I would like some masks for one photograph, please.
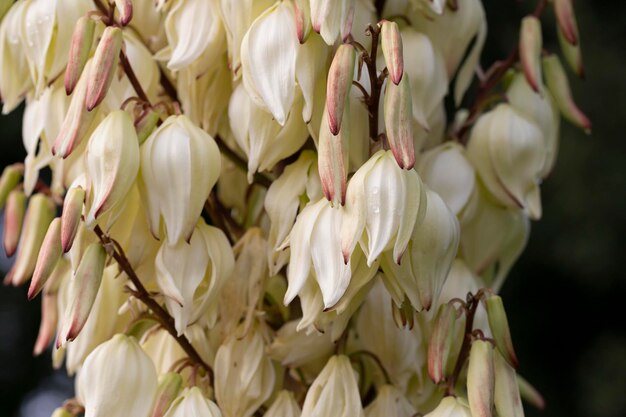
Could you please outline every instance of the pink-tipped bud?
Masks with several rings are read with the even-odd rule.
[[[109,26],[105,30],[96,49],[89,75],[87,83],[87,90],[85,104],[88,111],[92,110],[100,104],[105,98],[114,76],[116,73],[123,42],[123,34],[121,28]]]
[[[120,16],[120,24],[123,26],[127,26],[132,19],[133,15],[133,6],[131,0],[115,0],[115,4]]]
[[[499,416],[524,417],[524,414],[515,369],[509,365],[503,356],[499,353],[495,351],[494,358],[495,384],[494,397],[495,408]]]
[[[519,375],[517,375],[517,381],[521,397],[525,401],[532,405],[539,410],[543,410],[545,407],[545,401],[543,397],[539,391],[533,386],[529,382]]]
[[[34,271],[38,254],[50,223],[53,219],[55,214],[55,208],[53,203],[49,198],[42,194],[36,194],[30,198],[24,221],[24,225],[20,237],[20,244],[15,263],[7,276],[14,286],[22,285],[30,278]]]
[[[574,101],[572,96],[568,79],[564,69],[559,59],[555,54],[544,58],[543,63],[543,67],[547,86],[561,112],[566,119],[585,130],[587,133],[591,133],[592,124],[585,114],[579,109]]]
[[[65,74],[64,83],[67,95],[72,93],[78,82],[89,57],[93,41],[95,26],[95,21],[90,16],[86,15],[80,18],[76,23],[71,40],[69,51],[69,56]]]
[[[349,143],[349,119],[347,119],[344,128],[340,131],[338,135],[333,135],[328,125],[328,118],[323,118],[319,136],[318,151],[318,169],[324,194],[333,206],[341,206],[345,204],[347,185],[347,153],[345,149],[346,144]]]
[[[69,107],[56,139],[51,150],[52,154],[65,158],[70,155],[83,139],[89,128],[95,116],[95,113],[86,111],[85,107],[85,103],[87,91],[87,80],[92,67],[93,61],[89,61],[86,65],[84,70],[72,95]]]
[[[576,46],[579,41],[579,36],[575,13],[573,7],[572,0],[554,0],[554,8],[559,29],[569,44]]]
[[[381,44],[385,61],[391,81],[398,86],[403,77],[404,66],[403,59],[403,46],[400,31],[397,23],[384,20],[381,25]]]
[[[39,331],[33,350],[33,356],[39,356],[52,342],[55,335],[58,317],[57,304],[57,293],[45,293],[42,298],[41,315],[41,319]]]
[[[540,92],[542,83],[541,66],[541,57],[543,45],[542,39],[541,24],[538,18],[534,16],[527,16],[522,21],[519,44],[519,53],[522,66],[523,72],[529,84],[535,92]]]
[[[61,238],[61,220],[58,216],[50,223],[40,250],[31,282],[28,293],[28,299],[31,300],[39,293],[54,270],[58,261],[62,257]]]
[[[71,249],[79,227],[85,199],[85,192],[83,188],[79,186],[69,189],[65,197],[61,219],[61,244],[63,253],[67,253]]]
[[[326,100],[328,124],[330,131],[333,135],[338,135],[341,127],[344,110],[347,104],[350,90],[352,85],[356,54],[354,48],[348,44],[341,44],[337,50],[334,57],[329,70],[327,84],[327,96]]]
[[[411,170],[414,166],[415,162],[415,156],[413,136],[413,122],[412,97],[410,87],[409,77],[403,77],[399,85],[392,83],[387,83],[386,91],[384,99],[384,117],[388,142],[395,159],[401,169]]]
[[[566,62],[570,67],[574,71],[578,77],[583,78],[585,77],[585,70],[582,55],[580,42],[575,45],[570,44],[566,39],[562,31],[558,30],[557,33],[561,50]]]
[[[450,353],[456,312],[452,305],[446,303],[439,308],[434,324],[433,331],[428,346],[428,372],[432,381],[437,384],[444,380],[446,367]]]
[[[161,376],[155,398],[156,398],[155,404],[152,412],[151,417],[163,417],[180,392],[183,385],[183,381],[181,375],[175,372],[170,372]]]
[[[4,230],[3,243],[6,256],[9,257],[13,256],[17,248],[19,241],[25,214],[26,206],[26,197],[23,190],[13,190],[8,195],[5,213],[4,214]]]
[[[510,365],[516,368],[520,365],[514,350],[508,322],[502,299],[499,295],[491,294],[485,300],[485,304],[488,316],[489,325],[497,348]]]
[[[143,113],[135,120],[134,124],[137,134],[138,142],[140,146],[152,133],[156,127],[160,119],[160,117],[158,113],[152,110],[148,110]]]
[[[294,9],[296,28],[298,39],[302,45],[308,38],[312,29],[311,20],[309,0],[294,0]]]
[[[22,178],[24,168],[23,164],[13,164],[4,168],[4,169],[0,178],[0,209],[2,209],[6,204],[9,193],[18,185]]]
[[[493,356],[494,350],[490,342],[479,340],[474,340],[470,350],[467,378],[467,387],[468,399],[472,417],[490,417],[493,415],[494,385],[495,381],[494,362]]]
[[[64,320],[64,331],[62,335],[61,342],[66,341],[72,341],[77,337],[84,326],[88,318],[99,290],[103,274],[106,257],[106,252],[103,246],[98,243],[92,243],[85,251],[73,279],[70,297],[70,304]]]

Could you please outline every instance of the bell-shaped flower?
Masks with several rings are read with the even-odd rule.
[[[329,45],[334,45],[338,38],[346,39],[352,29],[352,23],[355,10],[355,0],[310,0],[311,14],[311,21],[313,29],[322,36],[325,42]]]
[[[273,181],[266,194],[264,206],[270,221],[270,229],[268,239],[269,246],[270,272],[274,275],[287,261],[283,255],[284,251],[280,251],[279,248],[288,236],[295,221],[298,210],[301,204],[301,199],[304,194],[310,200],[315,201],[321,199],[321,185],[316,170],[315,152],[303,151],[295,162],[287,166],[279,178]]]
[[[273,391],[276,378],[274,367],[270,359],[265,353],[265,343],[259,330],[253,329],[244,338],[239,339],[231,335],[225,343],[220,346],[216,354],[214,366],[215,376],[215,393],[217,401],[225,417],[251,417],[270,396]]]
[[[174,337],[169,334],[165,329],[160,329],[155,331],[147,333],[145,337],[141,341],[142,348],[151,359],[155,365],[156,370],[159,375],[165,374],[174,366],[182,360],[186,358],[186,354]]]
[[[268,354],[271,358],[280,362],[284,367],[297,368],[316,361],[329,358],[332,354],[335,346],[331,338],[330,332],[324,332],[326,333],[298,331],[298,320],[293,320],[285,324],[277,331],[276,336],[269,347]]]
[[[407,249],[407,253],[399,265],[389,258],[389,253],[384,257],[382,263],[386,281],[397,305],[401,305],[406,295],[415,309],[420,310],[424,309],[429,310],[438,299],[441,290],[457,252],[460,236],[460,227],[456,218],[438,194],[430,190],[426,190],[426,206],[425,215],[422,222],[416,225],[412,232],[411,240]]]
[[[140,165],[140,158],[138,138],[130,115],[121,109],[108,114],[106,118],[100,123],[93,133],[88,143],[86,153],[86,172],[90,181],[91,206],[86,217],[87,226],[93,225],[98,217],[118,206],[125,198],[135,181]]]
[[[177,331],[180,336],[190,324],[197,320],[210,309],[211,322],[214,323],[217,310],[217,298],[225,280],[232,273],[234,265],[234,258],[232,249],[225,235],[220,229],[207,225],[201,220],[198,224],[189,242],[181,241],[174,245],[164,242],[158,252],[155,260],[157,285],[166,297],[165,302],[168,309],[174,318]]]
[[[3,104],[2,113],[7,114],[17,107],[23,99],[26,93],[32,87],[32,82],[29,75],[28,62],[26,58],[25,51],[21,44],[19,35],[21,30],[23,13],[29,3],[25,2],[18,2],[13,4],[6,14],[2,19],[0,23],[0,92]]]
[[[166,50],[159,53],[158,57],[167,57],[168,62],[167,66],[170,70],[177,71],[189,66],[201,56],[206,68],[198,68],[198,75],[202,74],[208,66],[215,62],[224,51],[225,35],[223,26],[221,22],[218,1],[214,0],[188,0],[174,3],[168,12],[165,21],[165,31],[169,45]]]
[[[521,211],[516,209],[504,208],[493,202],[490,196],[486,195],[486,191],[480,185],[477,195],[478,199],[473,215],[470,220],[464,223],[460,246],[463,257],[472,271],[483,277],[487,286],[497,292],[503,283],[513,264],[521,254],[526,245],[530,231],[530,223],[527,216]]]
[[[346,356],[340,355],[331,357],[326,365],[309,388],[304,403],[301,417],[327,416],[348,417],[364,417],[364,411],[362,406],[356,377],[349,358]]]
[[[228,115],[233,136],[238,145],[244,152],[248,158],[248,181],[252,182],[253,174],[258,171],[264,171],[273,168],[276,163],[298,151],[308,138],[307,128],[301,117],[303,101],[299,93],[293,107],[282,127],[270,114],[257,105],[241,83],[234,90],[229,102]]]
[[[265,412],[264,417],[301,417],[301,411],[300,407],[296,401],[293,392],[285,390],[282,390],[278,395],[274,401],[269,409]]]
[[[307,123],[312,122],[313,112],[315,107],[320,108],[324,106],[321,102],[325,100],[326,82],[330,48],[327,46],[319,35],[313,33],[305,43],[300,45],[297,52],[295,73],[296,79],[302,93],[304,100],[304,105],[302,114],[303,120]],[[316,127],[320,126],[319,122]]]
[[[486,17],[483,5],[480,0],[470,0],[464,2],[456,11],[446,7],[442,15],[428,16],[419,11],[415,11],[410,18],[415,28],[426,35],[443,55],[449,79],[453,79],[456,73],[456,79],[454,89],[454,95],[455,103],[460,103],[474,76],[487,35],[487,26]],[[411,84],[415,89],[415,85],[412,80]],[[405,58],[411,55],[405,54]],[[467,51],[470,46],[471,50]]]
[[[185,115],[169,117],[146,141],[141,148],[141,179],[142,191],[145,195],[150,224],[153,235],[160,236],[161,216],[164,222],[168,245],[175,245],[182,240],[189,240],[211,190],[220,173],[221,161],[219,150],[212,137],[192,123]]]
[[[280,126],[285,126],[295,98],[295,68],[298,42],[295,25],[294,13],[292,3],[277,3],[265,11],[253,22],[243,39],[241,46],[241,60],[243,72],[243,83],[251,98],[258,106],[268,111]]]
[[[365,417],[413,417],[417,412],[412,404],[408,400],[400,390],[392,385],[384,385],[378,388],[378,392],[376,398],[365,410]]]
[[[542,132],[535,123],[527,119],[508,104],[501,104],[491,111],[481,116],[472,131],[467,148],[467,154],[487,189],[503,205],[522,208],[533,219],[539,219],[541,215],[541,203],[539,186],[546,160],[547,148]]]
[[[117,334],[113,338],[97,347],[86,359],[77,380],[77,396],[85,408],[85,417],[120,417],[125,416],[148,417],[154,401],[157,389],[157,375],[152,362],[133,337]]]
[[[222,414],[219,408],[215,403],[204,396],[198,387],[192,387],[184,390],[178,398],[171,405],[164,417],[184,417],[191,416],[214,417],[222,417]]]
[[[461,399],[450,396],[445,396],[441,401],[434,410],[424,416],[425,417],[473,417],[473,416],[466,402]]]

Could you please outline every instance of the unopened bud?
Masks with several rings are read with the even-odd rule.
[[[447,303],[440,306],[435,320],[433,330],[428,347],[428,373],[433,382],[437,384],[444,380],[445,376],[446,363],[450,354],[450,350],[452,343],[453,330],[455,318],[455,309],[451,304]]]
[[[70,299],[70,303],[64,321],[64,333],[61,339],[58,343],[74,340],[78,335],[84,326],[88,318],[97,295],[101,283],[106,257],[106,252],[103,246],[99,243],[92,243],[85,251],[79,265],[73,278]]]
[[[381,26],[381,44],[385,61],[389,74],[390,79],[394,84],[398,85],[402,79],[404,70],[403,55],[403,48],[401,35],[397,23],[385,20]]]
[[[120,25],[125,26],[129,24],[133,16],[133,6],[131,0],[115,0],[115,4],[120,16]]]
[[[87,91],[87,80],[93,66],[93,61],[89,61],[86,65],[80,78],[72,95],[69,107],[56,139],[51,150],[52,154],[65,158],[71,154],[74,149],[78,146],[87,132],[95,116],[95,113],[86,111],[85,107],[85,103]]]
[[[521,397],[525,401],[529,403],[539,410],[543,410],[545,407],[545,401],[543,397],[540,392],[525,379],[519,375],[517,375],[517,381]]]
[[[22,178],[22,175],[24,168],[23,164],[13,164],[5,167],[0,178],[0,209],[2,209],[6,204],[9,193],[17,186]]]
[[[295,18],[297,35],[300,43],[303,44],[308,38],[310,34],[312,27],[311,22],[310,7],[309,0],[294,0],[294,6]]]
[[[46,293],[42,298],[41,315],[41,319],[39,331],[33,350],[33,355],[38,356],[48,347],[53,340],[55,333],[58,319],[57,302],[58,293]]]
[[[24,221],[24,226],[20,238],[20,245],[17,257],[14,265],[7,277],[12,283],[15,286],[21,285],[27,281],[34,271],[38,253],[45,236],[47,229],[55,214],[54,205],[44,194],[37,194],[30,198]]]
[[[468,398],[472,417],[491,417],[494,395],[494,362],[493,360],[494,350],[490,342],[481,340],[475,340],[472,344],[469,357],[469,361],[467,377],[467,386]]]
[[[558,30],[558,36],[560,47],[566,62],[570,67],[576,74],[579,78],[584,78],[585,74],[585,70],[582,55],[580,43],[573,45],[568,42],[564,35],[562,31]]]
[[[134,123],[137,134],[138,140],[140,146],[152,133],[156,127],[160,119],[160,117],[158,113],[152,110],[147,110],[139,116],[139,117]]]
[[[333,135],[337,135],[340,131],[342,120],[347,102],[353,79],[356,53],[353,46],[347,44],[341,44],[337,50],[334,57],[329,70],[327,84],[327,99],[326,99],[328,123],[330,131]]]
[[[494,294],[487,297],[485,301],[490,328],[497,348],[510,365],[516,368],[518,367],[519,363],[514,350],[506,314],[502,300],[500,296]]]
[[[175,372],[170,372],[161,376],[157,390],[155,404],[152,412],[151,417],[163,417],[173,402],[177,397],[183,385],[183,381],[181,375]]]
[[[570,88],[568,79],[564,69],[559,59],[555,54],[544,58],[543,63],[546,84],[562,114],[568,120],[574,124],[584,129],[587,133],[591,133],[592,124],[585,114],[579,109],[573,99]]]
[[[336,136],[331,132],[327,118],[323,118],[320,130],[318,149],[318,169],[324,194],[326,198],[335,206],[344,205],[346,196],[347,184],[347,153],[345,149],[346,144],[349,143],[349,119],[347,119],[343,129]]]
[[[494,400],[496,411],[499,416],[524,417],[524,414],[515,370],[514,370],[500,353],[495,352],[494,357],[495,383]]]
[[[79,186],[69,189],[65,197],[61,219],[61,241],[63,253],[67,253],[71,249],[80,224],[84,201],[85,201],[85,192],[83,188]]]
[[[388,142],[395,159],[399,166],[404,169],[410,170],[414,167],[415,161],[415,156],[413,136],[413,130],[412,99],[410,87],[409,77],[403,77],[399,84],[389,83],[387,84],[384,102],[384,115]]]
[[[87,82],[87,90],[85,104],[88,111],[92,110],[101,103],[104,98],[105,98],[116,71],[123,42],[123,34],[120,28],[110,26],[105,29],[96,50]]]
[[[538,18],[534,16],[527,16],[522,22],[519,45],[519,51],[523,72],[529,84],[535,92],[540,92],[542,83],[541,67],[542,41],[541,24]]]
[[[93,41],[95,26],[95,22],[89,15],[83,15],[76,23],[70,45],[68,63],[66,69],[64,82],[67,95],[72,93],[78,82],[89,57]]]
[[[51,416],[52,417],[73,417],[73,415],[67,410],[63,407],[58,407],[60,408],[55,409]]]
[[[4,214],[4,228],[3,243],[6,256],[9,257],[13,256],[16,250],[18,245],[23,224],[26,206],[26,197],[23,190],[13,190],[8,195],[5,213]]]
[[[31,300],[39,293],[54,270],[58,261],[62,257],[61,236],[61,220],[58,216],[50,223],[40,250],[28,293],[28,299]]]
[[[572,0],[554,0],[554,8],[559,29],[568,43],[574,46],[578,44],[579,40],[579,36],[575,13],[573,7]]]

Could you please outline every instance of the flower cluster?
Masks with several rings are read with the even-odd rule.
[[[5,208],[4,249],[17,258],[4,283],[29,286],[28,299],[42,298],[42,320],[35,355],[51,349],[54,365],[76,375],[76,396],[54,412],[54,416],[118,417],[385,416],[523,416],[521,398],[541,407],[541,396],[517,374],[518,362],[499,289],[527,242],[531,220],[541,218],[540,182],[551,172],[557,154],[560,115],[588,131],[590,122],[574,103],[560,58],[543,50],[540,17],[549,2],[540,0],[535,11],[522,20],[518,45],[508,58],[483,71],[478,63],[488,30],[481,0],[84,0],[0,0],[0,90],[5,114],[24,102],[23,141],[27,154],[25,162],[7,167],[0,180],[0,206]],[[581,75],[580,41],[571,0],[553,0],[563,57]],[[45,167],[53,172],[49,183],[39,176]]]

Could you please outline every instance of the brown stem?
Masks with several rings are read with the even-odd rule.
[[[211,368],[201,357],[189,341],[184,334],[179,336],[176,331],[174,319],[170,315],[161,305],[154,300],[144,286],[131,265],[119,243],[107,236],[99,226],[95,226],[94,231],[111,256],[116,260],[120,267],[126,274],[134,286],[133,295],[149,308],[160,323],[177,342],[193,362],[203,368],[208,374],[210,381],[213,381],[213,372]]]
[[[384,81],[384,77],[378,77],[376,66],[380,31],[378,27],[370,25],[367,30],[367,33],[371,36],[372,44],[370,54],[364,56],[364,61],[367,67],[370,80],[371,92],[368,99],[366,101],[368,107],[369,119],[369,128],[370,138],[375,141],[378,137],[378,113],[379,103],[382,86]]]

